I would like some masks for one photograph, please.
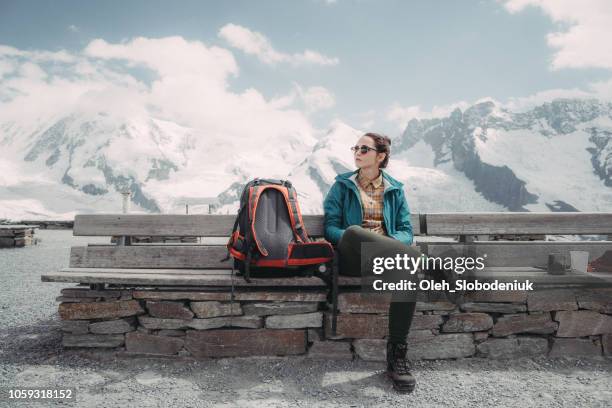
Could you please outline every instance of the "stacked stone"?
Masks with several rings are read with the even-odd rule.
[[[38,242],[34,236],[34,227],[15,225],[0,225],[0,248],[23,247],[27,245],[34,245]]]
[[[324,311],[327,294],[321,291],[267,291],[235,292],[233,302],[229,292],[115,289],[91,290],[83,287],[63,289],[59,309],[64,331],[63,341],[64,347],[89,347],[114,348],[128,353],[185,356],[200,358],[261,355],[291,355],[307,353],[307,357],[325,359],[351,359],[355,357],[371,361],[385,361],[389,298],[384,295],[362,295],[358,292],[344,292],[339,295],[338,303],[339,311],[336,336],[332,336],[330,311]],[[410,359],[442,359],[472,357],[503,358],[543,355],[554,357],[612,356],[612,289],[572,289],[540,291],[474,292],[466,295],[464,303],[458,306],[448,301],[422,299],[418,302],[408,338]]]
[[[511,358],[524,356],[547,355],[551,357],[605,356],[612,356],[612,289],[594,289],[577,290],[517,291],[484,291],[468,293],[464,302],[459,306],[446,301],[418,301],[408,338],[408,357],[412,359],[443,359],[468,357]],[[385,361],[389,298],[385,295],[363,295],[358,292],[346,292],[339,295],[338,304],[339,311],[336,336],[332,336],[330,312],[325,314],[325,334],[328,342],[341,341],[350,342],[356,355],[363,360]]]
[[[60,298],[59,312],[63,327],[63,346],[68,347],[86,347],[115,348],[126,353],[183,356],[192,356],[197,358],[262,355],[289,355],[306,353],[308,333],[312,328],[319,336],[322,326],[322,314],[319,303],[326,301],[326,293],[322,291],[290,291],[276,292],[268,291],[236,292],[232,301],[232,294],[226,291],[220,292],[118,289],[92,290],[82,287],[63,289]]]

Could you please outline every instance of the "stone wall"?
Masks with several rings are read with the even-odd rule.
[[[62,320],[63,340],[64,347],[79,347],[112,348],[132,354],[192,356],[197,358],[235,356],[304,354],[307,349],[308,329],[322,327],[321,304],[325,302],[327,295],[324,291],[280,291],[236,292],[231,302],[231,293],[226,292],[141,290],[120,289],[94,290],[79,287],[63,289],[60,297],[59,314]]]
[[[598,289],[568,290],[564,289],[541,291],[475,292],[467,294],[463,303],[459,306],[446,301],[418,301],[408,338],[410,359],[437,359],[471,357],[512,358],[524,356],[547,355],[551,357],[574,356],[612,356],[612,289]],[[375,361],[385,361],[385,338],[388,328],[388,298],[383,295],[362,295],[358,292],[340,293],[338,304],[339,310],[336,338],[328,334],[329,342],[337,340],[350,341],[355,354],[361,359]],[[331,313],[324,316],[326,333],[331,333]]]
[[[232,303],[229,292],[117,289],[93,290],[80,286],[62,290],[59,307],[65,347],[111,348],[124,353],[187,356],[199,358],[233,356],[268,355],[306,355],[310,358],[384,360],[388,318],[388,299],[383,296],[363,296],[358,292],[340,293],[337,335],[331,336],[331,319],[325,291],[264,291],[236,292]],[[567,356],[612,356],[612,289],[558,290],[531,292],[480,292],[467,294],[465,302],[459,306],[443,300],[418,302],[408,339],[410,358],[415,359],[437,359],[470,357],[511,358],[530,355]]]
[[[18,227],[14,228],[9,225],[7,226],[3,225],[0,229],[0,248],[5,248],[22,247],[30,245],[36,245],[38,241],[34,236],[34,228],[28,228]]]

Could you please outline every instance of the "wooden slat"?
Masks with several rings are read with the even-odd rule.
[[[120,273],[131,274],[157,274],[178,275],[221,276],[231,276],[232,272],[231,269],[179,269],[161,268],[157,269],[147,268],[148,269],[140,268],[100,267],[71,267],[59,269],[61,272],[74,273],[85,273],[89,271],[99,273],[122,274]]]
[[[72,268],[71,272],[65,270],[43,274],[40,279],[44,282],[59,282],[96,283],[118,284],[138,286],[195,286],[218,287],[229,287],[233,286],[240,287],[322,287],[326,285],[320,278],[314,277],[263,278],[252,278],[250,283],[245,281],[242,277],[227,275],[186,274],[154,273],[139,273],[125,272],[115,273],[104,270],[98,271],[94,268]]]
[[[522,241],[508,242],[490,241],[488,242],[476,242],[468,244],[450,243],[433,243],[421,244],[425,247],[425,252],[431,257],[461,256],[484,257],[484,265],[490,267],[541,266],[547,266],[549,253],[560,253],[565,256],[569,266],[570,260],[569,251],[589,251],[591,261],[598,258],[608,250],[612,250],[612,241],[592,241],[570,242],[549,241],[529,242]]]
[[[431,213],[425,215],[428,235],[506,234],[607,234],[612,232],[612,213],[582,213],[578,212],[564,213],[536,213],[485,212],[481,213]]]
[[[222,246],[208,246],[204,245],[192,246],[184,246],[156,244],[158,245],[110,246],[71,247],[70,267],[81,268],[160,268],[183,269],[231,269],[233,259],[224,262],[220,262],[227,254],[227,249]]]
[[[235,215],[200,215],[146,214],[82,214],[76,215],[73,232],[74,236],[210,236],[229,236],[235,219]],[[324,235],[323,220],[323,215],[303,215],[304,223],[309,234],[313,237],[319,237]],[[420,231],[419,214],[411,214],[411,221],[414,235],[419,235]]]

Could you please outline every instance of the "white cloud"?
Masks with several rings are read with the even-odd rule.
[[[531,95],[523,97],[510,97],[504,105],[505,108],[515,112],[523,111],[531,109],[546,102],[549,102],[557,98],[586,98],[601,97],[601,95],[596,95],[593,93],[574,88],[572,89],[553,89],[541,91]]]
[[[12,73],[15,69],[15,64],[12,63],[7,60],[0,59],[0,79],[5,75]]]
[[[594,95],[599,98],[605,100],[612,101],[612,79],[608,79],[608,80],[593,82],[589,84],[589,88]]]
[[[397,124],[399,129],[403,130],[408,122],[412,119],[424,119],[448,116],[451,112],[457,108],[463,110],[472,105],[465,101],[460,101],[452,104],[440,106],[435,105],[431,110],[423,110],[420,105],[415,105],[404,107],[397,103],[393,104],[388,110],[387,108],[386,119]],[[477,102],[483,101],[482,99]]]
[[[303,102],[308,112],[313,112],[326,109],[329,109],[335,106],[335,98],[332,92],[326,88],[321,86],[313,86],[305,89],[295,83],[296,91]]]
[[[530,6],[538,7],[555,22],[563,25],[565,29],[547,34],[548,45],[556,50],[550,67],[555,70],[565,68],[584,68],[591,67],[612,68],[612,49],[610,45],[612,38],[612,0],[584,0],[580,1],[564,0],[503,0],[505,8],[511,13],[518,13]]]
[[[68,28],[69,31],[74,32],[74,33],[79,32],[79,28],[75,25],[69,25]]]
[[[197,129],[200,134],[238,142],[253,143],[263,140],[297,137],[307,141],[315,132],[305,112],[293,107],[295,90],[289,87],[288,94],[268,100],[257,89],[249,88],[239,93],[229,90],[228,77],[239,75],[239,68],[230,50],[219,47],[209,46],[199,41],[188,41],[181,37],[170,37],[155,39],[138,37],[124,43],[109,43],[102,39],[92,40],[79,55],[65,52],[27,51],[0,45],[0,71],[5,72],[15,71],[17,75],[0,77],[0,121],[22,119],[24,123],[33,122],[38,118],[50,118],[80,110],[106,111],[119,115],[146,115],[168,120]],[[321,109],[330,104],[330,94],[316,88],[303,91],[311,109]],[[147,84],[130,74],[132,67],[143,67],[153,72],[153,80]],[[66,62],[59,71],[50,64],[38,64],[41,59],[58,59]]]
[[[74,62],[77,58],[64,50],[57,51],[53,52],[49,51],[42,51],[38,50],[34,51],[30,51],[20,50],[13,47],[0,44],[0,58],[4,57],[23,58],[37,62],[49,62],[70,63]]]
[[[254,55],[263,62],[270,65],[274,65],[280,63],[288,63],[294,65],[303,65],[307,64],[324,65],[337,65],[339,62],[338,58],[328,57],[312,50],[306,50],[300,53],[289,54],[280,52],[274,49],[269,39],[262,34],[242,26],[230,23],[221,28],[218,35],[232,46],[250,55]]]

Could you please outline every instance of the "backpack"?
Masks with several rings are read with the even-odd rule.
[[[261,179],[257,178],[247,183],[241,195],[239,210],[227,245],[228,255],[234,258],[234,267],[239,270],[248,283],[252,271],[259,272],[261,276],[281,276],[288,271],[294,274],[312,271],[320,265],[331,261],[334,255],[332,245],[325,241],[314,241],[309,237],[304,225],[297,198],[297,192],[290,182],[285,180]]]

